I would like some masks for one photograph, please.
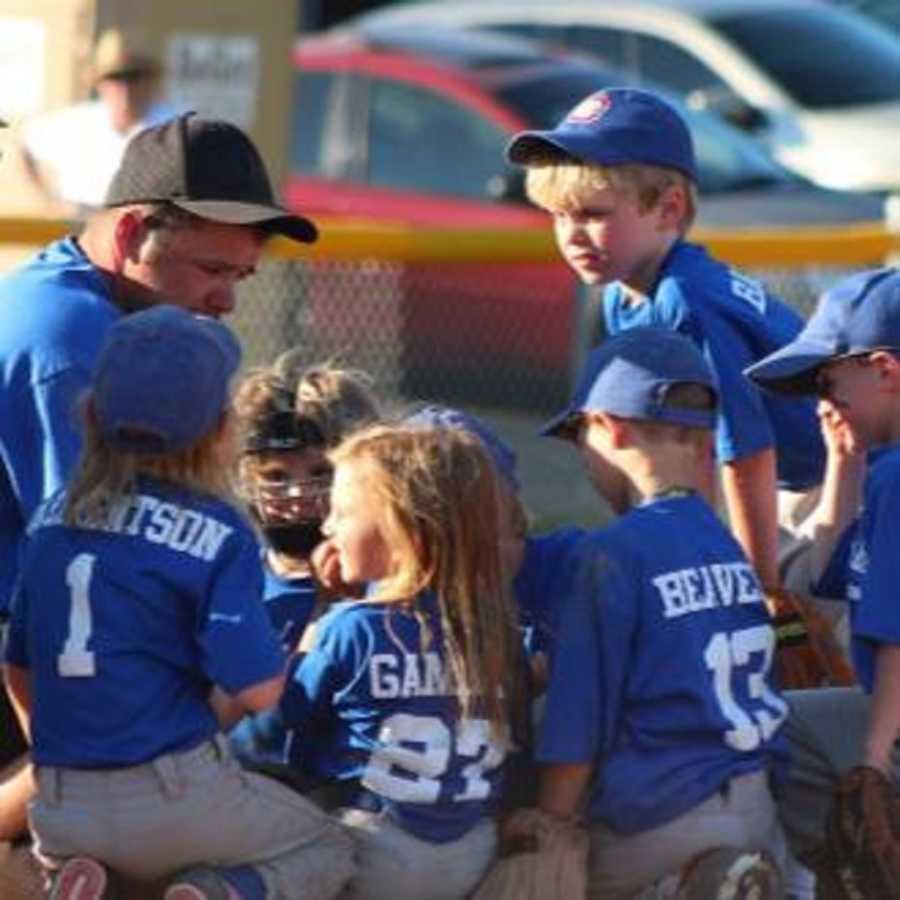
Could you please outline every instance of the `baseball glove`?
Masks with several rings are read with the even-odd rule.
[[[776,634],[775,670],[781,687],[785,689],[805,689],[832,686],[848,686],[856,683],[856,678],[844,652],[836,639],[830,623],[814,607],[810,599],[786,590],[767,590],[765,597]]]
[[[503,827],[498,857],[475,892],[471,896],[471,900],[584,900],[586,893],[588,839],[586,831],[572,820],[563,820],[534,809],[521,809],[511,815]]]
[[[817,878],[817,898],[824,900],[885,900],[900,897],[900,796],[888,778],[877,769],[866,766],[858,766],[842,775],[826,819],[824,844],[810,862]]]

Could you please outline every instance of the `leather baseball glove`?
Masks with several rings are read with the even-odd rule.
[[[836,639],[831,624],[815,608],[810,598],[783,589],[767,590],[765,597],[776,633],[775,671],[782,689],[805,689],[829,686],[848,686],[856,683],[855,675],[844,651]]]
[[[535,809],[521,809],[511,815],[502,828],[498,857],[470,900],[585,900],[588,840],[586,831],[574,821],[560,819]]]
[[[817,900],[887,900],[900,897],[900,796],[891,781],[879,770],[869,766],[857,766],[841,776],[826,822],[824,844],[811,862],[817,877]]]

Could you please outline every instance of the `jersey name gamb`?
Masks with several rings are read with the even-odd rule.
[[[745,562],[720,563],[672,571],[653,578],[652,582],[659,593],[663,606],[663,615],[668,619],[721,607],[728,607],[738,604],[755,604],[764,602],[756,575],[751,565]]]
[[[212,561],[234,528],[214,518],[176,504],[163,501],[151,495],[137,494],[131,502],[118,505],[102,520],[85,523],[84,527],[102,531],[138,536],[152,543],[166,546],[173,550],[207,562]],[[63,524],[62,518],[65,496],[61,495],[42,506],[29,525],[29,534],[39,528]]]
[[[385,699],[402,697],[443,696],[450,694],[448,680],[441,657],[437,652],[427,652],[420,654],[374,653],[369,661],[370,691],[373,698]]]

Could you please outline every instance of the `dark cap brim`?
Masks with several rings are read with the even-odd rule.
[[[823,365],[841,356],[817,344],[797,341],[785,346],[768,357],[745,369],[744,374],[754,382],[773,392],[791,395],[813,395],[817,393],[817,375]]]
[[[170,199],[166,201],[202,218],[219,223],[262,227],[268,232],[281,235],[300,242],[309,243],[315,242],[318,237],[318,230],[312,221],[279,207],[233,201],[192,201],[176,199]]]
[[[506,150],[506,158],[510,163],[518,165],[527,165],[536,158],[543,160],[555,157],[566,158],[578,155],[570,147],[554,138],[554,133],[547,131],[535,131],[520,134],[513,138]]]
[[[567,408],[552,418],[539,429],[538,434],[545,437],[554,437],[571,442],[577,439],[577,425],[581,414],[579,410]]]

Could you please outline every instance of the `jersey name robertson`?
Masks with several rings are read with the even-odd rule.
[[[662,601],[664,618],[671,619],[692,613],[704,611],[720,607],[725,608],[741,604],[756,604],[764,602],[757,579],[751,564],[743,562],[727,562],[675,570],[653,577],[652,582]]]
[[[105,518],[84,523],[85,527],[101,531],[136,536],[155,544],[163,545],[173,550],[207,562],[214,560],[223,544],[235,529],[213,517],[151,495],[142,493],[110,510]],[[39,528],[63,524],[63,509],[67,495],[60,493],[38,509],[28,528],[29,535]]]
[[[428,652],[420,654],[406,654],[399,656],[393,653],[374,653],[369,662],[370,689],[372,697],[380,699],[439,696],[448,696],[452,693],[442,659],[437,652]]]

